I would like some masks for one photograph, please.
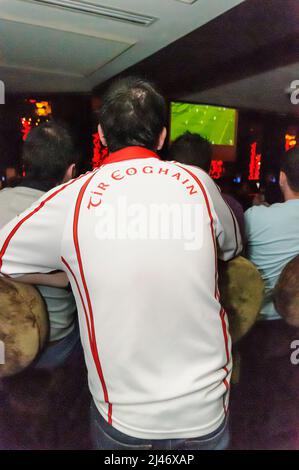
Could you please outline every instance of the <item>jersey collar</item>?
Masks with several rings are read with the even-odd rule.
[[[130,146],[111,153],[103,160],[103,164],[107,164],[114,163],[122,161],[134,159],[150,158],[154,158],[161,159],[154,151],[138,146]]]

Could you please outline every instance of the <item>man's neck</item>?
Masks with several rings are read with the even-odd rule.
[[[289,201],[290,200],[294,200],[299,199],[299,193],[293,191],[289,189],[284,192],[284,198],[285,202]]]

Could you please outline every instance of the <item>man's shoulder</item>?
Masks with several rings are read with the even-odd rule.
[[[209,179],[211,179],[209,175],[204,170],[199,167],[194,165],[190,165],[183,163],[182,163],[175,161],[168,161],[167,163],[174,165],[172,166],[180,167],[190,172],[201,176],[206,177]]]
[[[0,198],[2,199],[8,197],[14,192],[15,188],[13,188],[7,187],[9,188],[4,188],[0,190]]]
[[[194,165],[189,165],[175,161],[169,161],[171,162],[166,162],[172,164],[174,168],[180,168],[186,171],[192,176],[196,179],[197,179],[206,186],[207,185],[212,185],[212,186],[217,188],[217,186],[215,182],[208,173],[199,167]]]
[[[0,195],[1,199],[6,198],[10,198],[15,196],[30,195],[36,195],[37,197],[44,194],[44,191],[37,190],[32,188],[19,185],[19,186],[14,187],[10,187],[4,188],[0,191]]]
[[[280,212],[284,210],[285,206],[284,203],[277,203],[269,206],[263,205],[255,205],[246,210],[245,215],[246,218],[257,217],[268,217],[268,216],[272,217],[274,213]]]
[[[277,226],[279,227],[281,224],[281,219],[283,215],[285,208],[284,203],[279,203],[269,206],[261,205],[257,206],[253,206],[246,211],[244,215],[245,219],[245,225],[247,237],[251,238],[255,236],[262,231],[264,235],[269,231],[271,231]]]

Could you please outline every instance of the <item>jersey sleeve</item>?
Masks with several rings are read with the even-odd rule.
[[[53,189],[44,195],[28,209],[8,223],[4,228],[0,230],[0,276],[17,277],[21,275],[35,273],[49,273],[49,272],[62,269],[61,256],[61,245],[65,224],[66,216],[70,208],[71,202],[74,198],[79,190],[79,183],[77,179]]]
[[[240,254],[243,248],[239,226],[235,216],[232,210],[224,200],[219,189],[209,175],[202,170],[196,168],[198,177],[206,189],[210,202],[211,209],[213,217],[215,236],[216,235],[218,258],[224,261],[227,261],[235,257]]]

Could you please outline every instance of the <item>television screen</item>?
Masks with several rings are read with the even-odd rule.
[[[213,158],[218,160],[231,161],[235,161],[236,151],[237,109],[227,108],[220,106],[215,106],[199,104],[194,104],[179,102],[171,102],[171,109],[170,138],[171,142],[181,135],[188,131],[193,133],[197,133],[206,138],[213,144]]]

